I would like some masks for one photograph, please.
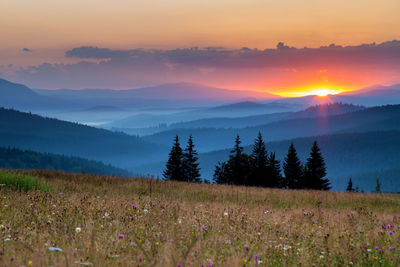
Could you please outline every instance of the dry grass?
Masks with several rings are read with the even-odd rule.
[[[318,266],[367,265],[400,266],[400,195],[343,193],[308,191],[291,191],[240,187],[192,184],[158,181],[146,179],[123,179],[45,171],[26,173],[38,177],[43,177],[52,188],[50,192],[29,191],[25,193],[0,188],[0,264],[12,266],[75,266],[89,264],[96,266],[196,266],[253,266],[257,264],[261,266],[314,265]],[[62,251],[49,251],[51,247],[62,249]]]

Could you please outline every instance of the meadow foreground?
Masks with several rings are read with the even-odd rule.
[[[346,265],[367,266],[398,266],[400,262],[400,195],[390,194],[372,194],[285,190],[183,183],[144,179],[124,179],[46,171],[40,172],[25,172],[32,176],[44,178],[51,190],[20,192],[4,186],[0,187],[0,266],[203,266],[291,266],[295,265],[338,266]]]

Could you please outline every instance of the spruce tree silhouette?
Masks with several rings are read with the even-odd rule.
[[[228,172],[227,173],[228,180],[232,183],[238,185],[247,185],[247,179],[249,172],[249,156],[243,152],[243,148],[241,145],[240,137],[238,134],[235,140],[235,145],[233,150],[231,150],[231,154],[227,164],[229,165],[225,168]]]
[[[228,171],[227,170],[227,164],[224,162],[218,162],[215,168],[213,179],[213,182],[217,184],[229,184],[230,182],[230,181],[227,175]]]
[[[183,156],[182,150],[179,143],[179,138],[177,134],[174,140],[174,144],[169,154],[169,158],[166,165],[166,168],[163,173],[164,179],[167,180],[184,181],[186,180],[184,175],[183,166],[182,162]]]
[[[302,164],[299,159],[297,153],[297,152],[292,142],[291,144],[286,157],[283,165],[283,169],[285,177],[283,185],[284,188],[293,189],[297,189],[304,188],[305,186],[303,182],[303,177],[304,177]]]
[[[263,140],[261,132],[259,132],[256,140],[253,146],[253,150],[251,156],[251,171],[247,185],[254,186],[272,187],[275,184],[271,180],[269,173],[268,164],[268,156],[264,141]]]
[[[307,160],[305,174],[306,188],[318,190],[327,190],[331,189],[329,180],[324,178],[326,175],[326,168],[325,163],[319,148],[316,141],[314,141],[311,151],[310,156]]]
[[[194,144],[192,135],[190,135],[188,140],[188,144],[183,154],[183,168],[184,176],[187,182],[201,182],[200,176],[200,170],[198,160],[198,154],[196,150],[194,148]]]
[[[281,174],[281,170],[280,163],[276,158],[275,152],[271,153],[268,159],[268,170],[269,176],[270,186],[276,188],[280,187],[284,189],[285,185],[283,178]]]
[[[346,190],[348,192],[354,192],[355,191],[353,187],[352,179],[350,178],[348,182],[348,184]]]

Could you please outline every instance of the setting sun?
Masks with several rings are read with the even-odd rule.
[[[323,97],[330,95],[334,95],[340,93],[340,91],[326,88],[317,88],[319,89],[314,89],[306,93],[306,95],[314,95],[318,96]]]

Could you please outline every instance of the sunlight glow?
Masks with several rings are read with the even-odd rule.
[[[314,95],[322,97],[325,97],[329,95],[334,95],[340,93],[340,91],[332,89],[324,88],[317,88],[319,89],[314,89],[308,92],[305,92],[305,95]]]

